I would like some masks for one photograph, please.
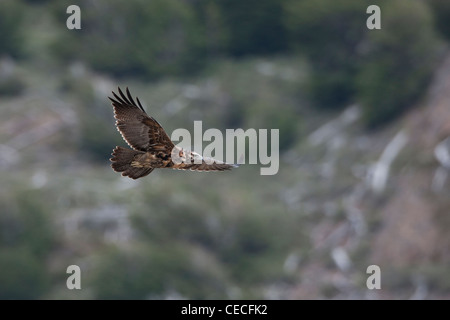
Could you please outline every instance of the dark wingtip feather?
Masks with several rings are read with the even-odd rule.
[[[135,106],[138,107],[131,94],[127,86],[126,91],[129,101]]]
[[[115,99],[116,99],[115,103],[120,104],[129,104],[125,101],[114,92],[112,92]]]
[[[132,96],[128,87],[126,87],[125,94],[124,93],[121,89],[120,87],[117,87],[119,95],[112,91],[112,93],[115,99],[108,97],[112,102],[114,106],[114,104],[118,105],[120,104],[134,106],[139,108],[142,112],[146,113],[138,97],[136,97],[137,104],[135,101]]]
[[[134,102],[128,87],[126,87],[126,92],[128,97],[130,101]]]
[[[136,99],[140,108],[141,108],[141,110],[145,112],[145,110],[144,110],[142,105],[138,97],[136,97]]]
[[[130,101],[129,102],[127,98],[121,89],[120,90],[120,86],[118,89],[121,96],[123,100],[129,104],[131,104]]]

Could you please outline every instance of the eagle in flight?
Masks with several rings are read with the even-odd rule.
[[[229,164],[210,158],[203,157],[199,154],[195,152],[186,151],[179,147],[175,146],[160,124],[152,117],[147,114],[136,96],[136,104],[127,87],[126,95],[118,88],[120,96],[113,92],[114,98],[109,97],[112,103],[114,110],[114,116],[116,120],[116,126],[123,138],[132,149],[117,146],[113,151],[111,161],[111,166],[115,172],[120,172],[125,176],[135,179],[148,175],[156,168],[168,168],[184,170],[201,171],[222,171],[231,169],[238,166],[234,164]]]

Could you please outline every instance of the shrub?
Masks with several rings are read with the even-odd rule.
[[[85,60],[95,69],[111,73],[117,76],[131,75],[144,76],[148,78],[158,77],[164,74],[177,75],[193,71],[204,62],[202,54],[203,39],[192,8],[185,1],[171,0],[159,0],[149,1],[137,0],[125,2],[116,0],[107,0],[96,1],[84,0],[80,6],[82,10],[82,30],[77,31],[65,30],[58,42],[54,44],[53,52],[67,60]],[[56,16],[60,17],[65,10],[64,5],[58,5],[54,10]]]
[[[432,10],[434,16],[434,20],[436,28],[447,40],[450,40],[450,24],[448,23],[450,19],[450,2],[446,0],[429,0],[428,2]]]
[[[17,190],[13,197],[15,204],[6,205],[0,217],[0,248],[7,248],[26,247],[29,252],[39,257],[44,257],[51,249],[54,243],[54,233],[49,222],[48,217],[45,211],[49,208],[45,207],[45,202],[38,193],[29,191]],[[6,196],[0,200],[0,204],[5,204],[10,203],[11,199],[7,199]]]
[[[74,94],[79,97],[83,97],[79,101],[76,111],[80,121],[80,132],[78,138],[78,147],[89,156],[91,160],[103,162],[107,162],[110,157],[113,148],[123,142],[122,138],[115,128],[112,107],[108,106],[108,102],[105,102],[104,98],[100,100],[94,93],[92,86],[86,81],[81,81],[77,78],[67,78],[64,84],[64,89]]]
[[[198,299],[207,296],[205,292],[210,281],[214,283],[214,279],[209,279],[208,274],[197,272],[190,262],[187,252],[179,247],[167,245],[163,246],[147,246],[137,246],[132,250],[123,251],[113,250],[104,255],[92,281],[97,298],[102,299],[161,299],[174,292],[188,298]],[[210,288],[209,296],[224,298],[223,293],[214,292],[216,288]]]
[[[284,16],[282,6],[283,1],[275,0],[249,0],[243,1],[239,0],[217,1],[220,9],[226,30],[227,38],[226,50],[229,55],[238,57],[246,55],[271,54],[285,51],[287,47],[287,32],[282,20]]]
[[[41,194],[33,191],[13,190],[10,194],[4,193],[0,199],[0,204],[3,209],[0,218],[0,299],[37,299],[46,293],[49,287],[49,273],[46,268],[46,259],[53,248],[55,243],[55,236],[46,212],[48,208],[46,204],[48,199],[43,199]]]
[[[383,2],[382,15],[382,29],[370,32],[368,36],[367,47],[368,48],[356,79],[356,84],[358,91],[358,99],[363,105],[363,118],[368,127],[375,127],[390,120],[412,105],[417,98],[424,92],[433,69],[436,56],[436,39],[433,31],[431,15],[426,5],[420,2],[413,2],[405,0]],[[410,25],[414,20],[414,26]]]
[[[3,55],[9,55],[13,57],[19,56],[22,52],[23,35],[21,27],[21,22],[23,18],[23,8],[20,3],[20,2],[12,0],[5,0],[0,2],[0,57]]]
[[[1,76],[0,74],[0,96],[16,96],[21,94],[24,90],[26,86],[25,81],[22,77],[17,74],[11,74],[13,75]]]
[[[364,38],[366,31],[365,13],[366,7],[364,2],[351,0],[328,0],[306,1],[290,0],[285,3],[286,25],[291,37],[292,46],[301,53],[306,55],[311,65],[311,80],[307,87],[312,100],[318,107],[329,108],[341,108],[352,99],[355,91],[353,79],[356,72],[359,59],[358,48]]]
[[[49,282],[48,275],[45,268],[45,264],[34,255],[22,247],[13,249],[11,248],[0,250],[0,270],[2,271],[0,274],[0,299],[38,299],[47,291]]]

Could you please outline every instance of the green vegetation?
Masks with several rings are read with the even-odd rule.
[[[432,70],[438,43],[434,34],[433,21],[427,4],[417,3],[411,5],[401,0],[376,2],[382,7],[382,30],[370,31],[365,27],[368,16],[365,12],[367,6],[364,2],[351,0],[321,0],[315,1],[295,0],[233,1],[219,2],[207,0],[186,1],[144,1],[136,0],[131,2],[83,0],[80,5],[83,9],[83,31],[75,32],[62,28],[53,45],[54,56],[64,61],[83,60],[92,68],[116,76],[135,76],[145,79],[159,79],[164,76],[177,76],[198,75],[221,57],[266,56],[297,53],[307,58],[310,70],[309,78],[302,90],[306,91],[315,107],[327,109],[341,109],[354,102],[361,103],[364,110],[363,122],[369,127],[375,127],[393,119],[411,106],[411,102],[422,94]],[[438,1],[432,1],[437,28],[445,34],[446,6]],[[60,24],[64,25],[66,3],[63,1],[51,6],[54,17]],[[408,16],[413,16],[417,27],[411,27]],[[400,88],[394,88],[392,83],[404,83]],[[277,119],[277,123],[285,124],[286,119]]]
[[[414,100],[423,94],[435,64],[438,45],[432,23],[432,18],[426,4],[419,2],[410,2],[401,0],[376,2],[382,7],[382,30],[370,31],[364,27],[367,16],[361,15],[367,6],[364,2],[349,0],[342,1],[321,0],[317,1],[291,1],[286,3],[287,24],[299,52],[307,56],[311,65],[311,74],[308,87],[311,98],[318,107],[340,109],[355,101],[361,103],[364,111],[363,120],[368,127],[379,126],[394,119],[403,111],[412,106]]]
[[[182,1],[170,0],[141,1],[137,0],[132,2],[114,1],[90,1],[86,0],[79,4],[84,10],[82,29],[91,31],[89,32],[73,32],[66,30],[54,46],[56,54],[67,60],[78,59],[85,61],[98,70],[105,71],[117,76],[129,75],[144,76],[148,78],[159,77],[163,75],[176,75],[185,74],[194,70],[198,67],[197,62],[203,59],[201,51],[202,40],[200,28],[195,18],[192,8]],[[54,13],[57,18],[62,19],[66,17],[60,13],[66,8],[61,1]]]
[[[377,0],[382,9],[382,30],[369,31],[366,27],[366,2],[358,0],[228,0],[224,1],[206,0],[83,0],[78,2],[82,16],[82,30],[66,29],[67,7],[73,1],[5,0],[0,2],[0,31],[0,56],[0,102],[4,113],[0,120],[0,167],[3,187],[0,193],[0,299],[53,299],[57,298],[126,299],[185,298],[206,299],[302,297],[301,280],[315,288],[308,297],[337,297],[348,288],[365,288],[359,271],[371,263],[371,240],[385,222],[374,207],[388,204],[389,194],[372,200],[363,181],[387,142],[371,140],[366,128],[381,128],[415,105],[424,94],[437,61],[437,50],[443,46],[436,34],[448,39],[448,1]],[[133,182],[111,171],[108,160],[114,145],[126,145],[115,128],[107,95],[118,86],[130,88],[133,95],[138,95],[146,110],[160,122],[169,134],[176,128],[192,129],[193,120],[203,120],[203,128],[280,129],[280,172],[275,176],[259,176],[259,166],[247,165],[232,172],[213,174],[156,170],[147,178]],[[361,116],[350,129],[344,124],[314,145],[310,134],[337,117],[338,113],[354,103],[360,106]],[[337,246],[350,247],[354,279],[342,285],[334,282],[341,273],[332,252]],[[440,264],[423,263],[423,274],[440,293],[448,293],[448,280],[438,281],[446,269]],[[83,269],[82,292],[65,290],[66,266],[78,264]],[[411,279],[415,269],[400,278],[401,266],[388,273],[391,292],[412,290]],[[444,214],[435,218],[447,222]],[[433,157],[428,167],[436,165]]]
[[[383,18],[383,32],[370,32],[368,39],[368,49],[365,55],[364,64],[356,78],[357,84],[358,100],[363,104],[363,116],[365,121],[370,127],[379,126],[393,119],[406,109],[412,107],[417,98],[421,96],[426,88],[437,59],[437,46],[436,37],[432,25],[432,17],[425,3],[402,0],[386,3]],[[411,28],[410,21],[414,21],[414,28]]]
[[[217,1],[218,11],[223,22],[223,29],[226,39],[224,53],[235,57],[239,57],[251,55],[271,54],[285,52],[287,48],[287,32],[283,23],[283,1],[271,0],[251,0],[245,1],[231,0],[229,1]],[[199,1],[203,3],[209,1]]]
[[[45,200],[36,192],[29,190],[13,189],[1,194],[0,204],[3,208],[0,217],[0,267],[2,271],[0,275],[0,299],[36,299],[49,289],[49,272],[46,265],[46,260],[52,251],[55,244],[55,233],[50,219],[50,215],[46,213]]]
[[[20,2],[12,0],[5,0],[0,3],[0,30],[3,30],[0,33],[0,56],[9,55],[16,57],[20,56],[23,51],[24,30],[20,28],[24,17],[23,13],[24,7]],[[6,29],[9,32],[5,32]]]
[[[351,0],[337,1],[329,0],[307,1],[299,1],[294,0],[286,2],[286,22],[292,41],[293,47],[307,56],[311,66],[311,77],[308,86],[308,90],[313,101],[318,107],[331,109],[344,107],[352,100],[355,93],[354,78],[359,66],[360,60],[358,49],[367,33],[367,28],[365,28],[366,16],[360,13],[365,12],[366,6],[364,2]]]
[[[442,35],[444,37],[448,40],[450,40],[450,26],[448,22],[448,18],[450,15],[450,3],[445,0],[429,0],[428,2],[432,11],[434,17],[434,21],[436,28]]]

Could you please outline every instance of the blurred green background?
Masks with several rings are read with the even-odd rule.
[[[450,2],[446,0],[396,0],[374,1],[348,0],[85,0],[75,3],[81,8],[81,30],[68,30],[66,9],[74,1],[6,0],[0,1],[0,171],[0,299],[431,299],[450,299],[450,214],[449,210],[450,130]],[[280,170],[276,176],[260,176],[260,165],[244,165],[229,173],[203,173],[157,170],[148,177],[135,181],[120,176],[109,167],[110,152],[117,145],[126,146],[114,126],[113,112],[107,97],[120,85],[140,97],[148,113],[157,119],[169,134],[178,127],[193,130],[193,120],[203,120],[203,128],[280,129]],[[381,7],[381,30],[368,30],[366,8],[373,3]],[[66,289],[67,267],[74,264],[81,267],[81,290]],[[367,290],[367,266],[375,264],[381,267],[381,290]]]

